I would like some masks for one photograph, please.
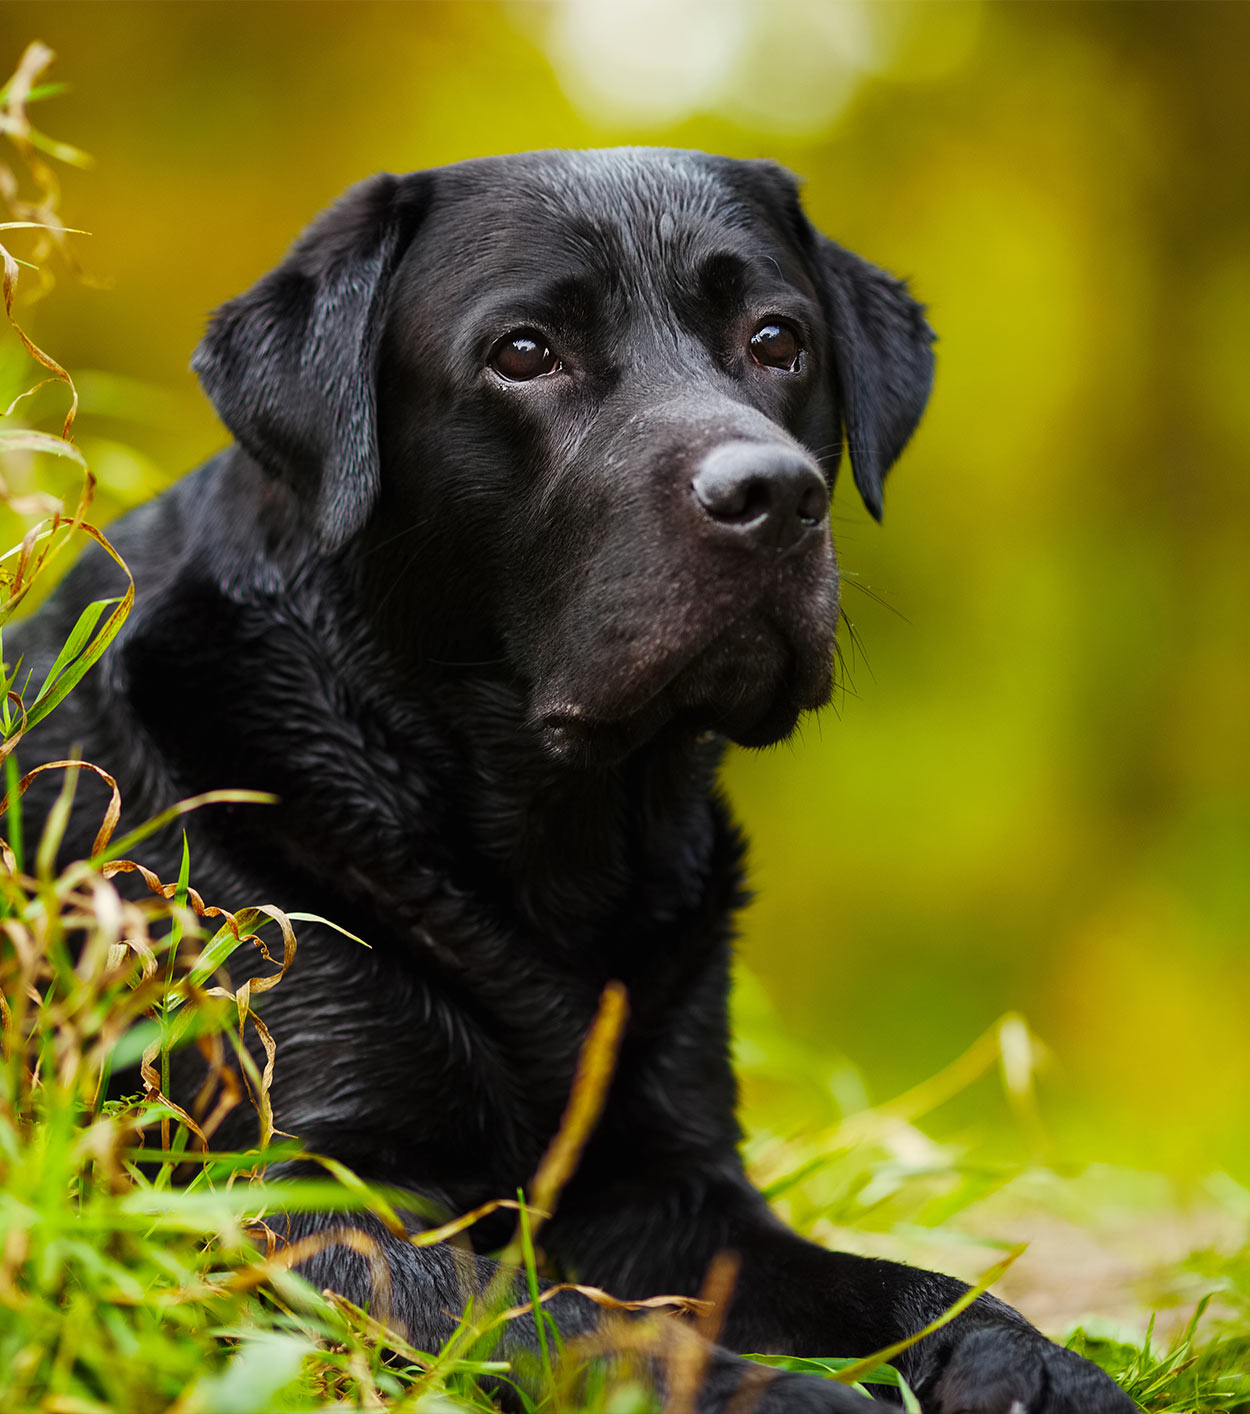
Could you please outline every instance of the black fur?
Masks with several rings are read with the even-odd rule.
[[[742,1271],[699,1407],[723,1410],[749,1369],[731,1350],[861,1355],[920,1327],[965,1289],[943,1276],[816,1248],[782,1227],[744,1178],[725,1020],[733,910],[742,902],[740,839],[714,783],[723,741],[776,742],[829,697],[838,582],[824,503],[845,441],[863,500],[879,516],[883,478],[918,422],[931,379],[930,330],[903,286],[811,230],[781,169],[681,152],[625,150],[499,158],[362,184],[310,229],[279,268],[216,315],[194,363],[237,444],[115,530],[139,586],[135,611],[104,662],[23,750],[28,761],[81,749],[119,779],[130,818],[215,786],[272,790],[279,805],[209,807],[189,822],[195,881],[211,902],[265,901],[325,915],[370,941],[369,952],[332,931],[305,925],[294,971],[262,1004],[279,1049],[272,1099],[279,1128],[379,1179],[461,1212],[524,1185],[558,1125],[581,1040],[608,979],[627,984],[631,1021],[605,1113],[542,1241],[555,1270],[630,1297],[696,1291],[717,1252],[738,1252]],[[1001,1302],[986,1298],[900,1362],[932,1413],[1114,1414],[1132,1405],[1091,1367],[1051,1345]],[[488,1279],[488,1259],[402,1244],[377,1228],[393,1274],[392,1315],[427,1349],[447,1335],[466,1284]],[[85,600],[114,588],[115,570],[92,553],[19,638],[36,678]],[[491,369],[492,351],[517,330],[531,330],[564,361],[550,376],[509,384]],[[861,1397],[806,1376],[765,1383],[759,1411],[861,1409]],[[312,1276],[361,1302],[371,1295],[364,1259],[333,1246],[314,1262]],[[759,366],[749,352],[756,329],[788,320],[804,350],[795,368]],[[591,1326],[594,1308],[570,1295],[552,1305],[568,1334]],[[75,843],[83,848],[97,820],[84,782]],[[176,844],[166,840],[155,863],[172,877]],[[533,1330],[517,1322],[508,1339],[523,1348]],[[502,1233],[476,1229],[482,1250]]]

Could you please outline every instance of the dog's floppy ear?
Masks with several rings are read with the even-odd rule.
[[[769,161],[739,161],[730,165],[747,176],[749,193],[798,246],[811,263],[830,328],[829,358],[845,428],[845,438],[857,487],[872,516],[881,520],[884,478],[912,435],[927,401],[933,377],[933,333],[924,316],[924,308],[910,296],[904,284],[815,231],[801,209],[797,180],[785,169]]]
[[[375,365],[390,277],[429,203],[430,175],[418,173],[400,178],[385,173],[354,186],[304,233],[279,267],[217,311],[191,362],[206,392],[232,435],[267,471],[290,484],[313,521],[323,546],[336,549],[363,526],[378,493]]]
[[[903,283],[824,237],[817,236],[817,264],[822,276],[831,324],[831,353],[855,483],[870,513],[879,521],[883,515],[883,479],[913,434],[927,402],[933,378],[933,333],[925,318],[924,307],[912,298]]]

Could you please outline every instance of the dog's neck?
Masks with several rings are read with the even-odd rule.
[[[469,831],[476,850],[510,891],[515,906],[531,925],[582,930],[622,924],[629,917],[665,918],[698,904],[718,836],[720,807],[715,794],[715,776],[723,750],[722,740],[675,729],[663,732],[623,757],[595,764],[573,764],[554,760],[526,722],[523,694],[511,684],[478,680],[443,685],[432,697],[449,737],[455,741],[461,758],[451,773],[460,795],[458,823]]]
[[[547,937],[559,951],[598,946],[634,927],[698,910],[716,862],[736,844],[714,786],[723,742],[671,727],[620,757],[578,764],[555,760],[527,719],[526,691],[498,662],[449,668],[371,638],[368,611],[350,612],[359,590],[342,564],[316,559],[283,566],[262,549],[263,507],[254,517],[239,513],[239,497],[265,483],[238,476],[238,459],[230,459],[232,518],[212,514],[212,483],[196,488],[195,508],[215,529],[184,548],[191,561],[162,594],[148,598],[128,628],[125,654],[136,713],[157,739],[165,759],[188,768],[175,787],[184,795],[223,785],[260,787],[281,797],[282,822],[233,820],[253,835],[257,858],[282,850],[289,895],[315,884],[328,911],[341,891],[403,913],[403,891],[416,914],[432,890],[453,887],[490,917]],[[289,711],[266,722],[254,748],[250,731],[230,737],[208,694],[170,706],[169,682],[185,675],[247,702],[258,670],[282,684]],[[216,641],[194,637],[192,626],[205,620],[204,595],[215,598]]]

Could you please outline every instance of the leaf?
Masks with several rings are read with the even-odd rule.
[[[60,437],[30,429],[2,429],[0,433],[0,454],[22,451],[40,452],[65,458],[73,461],[85,470],[86,463],[81,452],[71,443]]]
[[[92,601],[85,607],[49,670],[36,696],[34,706],[47,695],[61,673],[81,652],[87,643],[104,609],[120,601],[116,599]]]
[[[25,96],[25,103],[41,101],[70,91],[70,84],[60,81],[54,81],[31,87]],[[15,83],[10,79],[0,89],[0,105],[7,104]]]
[[[76,228],[70,228],[46,222],[22,221],[11,221],[9,222],[0,222],[0,230],[27,229],[37,229],[64,234],[81,234],[88,235],[92,233]]]
[[[335,931],[366,948],[372,949],[372,945],[366,941],[335,922],[317,914],[302,912],[291,912],[286,915],[291,922],[305,922],[317,924],[327,927]]]
[[[277,1396],[298,1377],[305,1359],[318,1351],[315,1342],[307,1336],[276,1333],[264,1333],[246,1338],[224,1371],[198,1381],[178,1403],[181,1409],[209,1414],[264,1414],[280,1406]]]
[[[37,149],[69,165],[85,168],[92,166],[94,161],[91,155],[71,144],[54,139],[27,125],[23,129],[0,113],[0,132],[16,133]]]
[[[143,1018],[122,1035],[113,1048],[110,1057],[112,1065],[119,1070],[138,1064],[146,1048],[161,1037],[161,1023],[149,1018]]]
[[[90,642],[62,673],[58,681],[41,693],[27,715],[24,730],[34,726],[58,706],[100,657],[116,635],[130,612],[134,599],[134,581],[125,563],[102,533],[87,523],[79,521],[77,527],[96,541],[125,573],[128,583],[125,593],[119,600],[112,601],[115,607]],[[23,732],[9,738],[0,748],[0,758],[12,750]]]
[[[863,1361],[849,1357],[804,1357],[777,1355],[749,1354],[744,1357],[769,1368],[795,1373],[842,1379],[842,1372],[862,1365]],[[890,1365],[883,1364],[857,1374],[856,1383],[894,1387],[900,1390],[905,1408],[912,1414],[921,1414],[921,1407],[901,1374]]]
[[[97,864],[109,862],[129,852],[131,848],[183,815],[208,804],[229,803],[273,804],[277,798],[266,793],[246,790],[216,790],[183,800],[152,817],[94,855],[91,862]]]

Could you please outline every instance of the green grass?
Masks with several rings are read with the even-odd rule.
[[[397,1226],[390,1195],[329,1164],[324,1181],[267,1181],[266,1161],[293,1156],[290,1143],[264,1153],[214,1154],[209,1146],[222,1097],[264,1109],[265,1077],[237,1042],[241,989],[266,932],[271,955],[283,944],[286,920],[243,911],[208,930],[186,873],[139,904],[117,894],[117,861],[4,873],[0,903],[4,1050],[0,1084],[0,1406],[7,1411],[178,1411],[493,1408],[480,1376],[514,1374],[491,1356],[503,1299],[478,1304],[442,1352],[420,1352],[341,1299],[315,1291],[288,1269],[292,1254],[268,1242],[267,1221],[283,1210],[370,1210]],[[932,1243],[966,1243],[970,1262],[991,1266],[995,1239],[977,1231],[975,1220],[991,1201],[1008,1237],[1012,1212],[1037,1211],[1039,1190],[1053,1215],[1070,1221],[1069,1199],[1083,1181],[1033,1167],[991,1169],[951,1150],[917,1143],[912,1099],[856,1113],[802,1139],[754,1135],[749,1152],[757,1176],[796,1225],[824,1239],[853,1226],[866,1248],[884,1242],[918,1261],[930,1260]],[[1161,1302],[1191,1301],[1194,1315],[1171,1341],[1111,1339],[1106,1332],[1072,1332],[1068,1342],[1105,1367],[1151,1413],[1250,1409],[1250,1248],[1231,1258],[1197,1251],[1176,1267]],[[662,1336],[673,1317],[659,1313],[626,1328],[590,1377],[571,1378],[555,1328],[529,1374],[535,1409],[598,1414],[650,1408],[648,1394],[620,1363]],[[602,1048],[584,1068],[559,1155],[537,1176],[529,1195],[551,1205],[593,1120],[612,1057]],[[215,1064],[218,1084],[186,1115],[163,1098],[169,1047],[198,1044]],[[148,1078],[146,1093],[106,1100],[108,1070],[140,1061]],[[514,1259],[536,1294],[535,1208],[524,1210]],[[1243,1221],[1250,1197],[1227,1181],[1208,1196]],[[769,1029],[758,1021],[747,1069],[756,1074],[771,1063]],[[812,1371],[839,1372],[838,1352],[812,1351]],[[930,1099],[950,1093],[948,1073],[926,1087]],[[242,1070],[250,1098],[228,1083],[231,1065]],[[1120,1196],[1129,1208],[1141,1199],[1127,1178]]]
[[[290,1141],[245,1153],[214,1152],[213,1134],[230,1106],[252,1105],[271,1140],[267,1070],[238,1038],[250,1028],[263,1057],[268,1045],[250,999],[296,956],[298,922],[236,900],[201,901],[193,889],[194,861],[185,854],[177,880],[151,878],[139,901],[119,891],[118,880],[133,880],[146,837],[177,812],[114,841],[112,813],[102,821],[92,858],[58,870],[53,862],[82,765],[58,766],[64,789],[45,829],[33,836],[22,816],[23,778],[15,761],[25,731],[57,707],[108,645],[130,609],[130,596],[87,609],[44,682],[31,683],[17,662],[7,666],[0,705],[5,812],[0,884],[0,1407],[7,1414],[222,1414],[339,1409],[442,1410],[493,1408],[489,1380],[526,1377],[529,1407],[550,1414],[645,1414],[655,1403],[637,1374],[641,1355],[670,1361],[676,1384],[691,1346],[664,1308],[615,1324],[609,1313],[598,1347],[565,1352],[552,1325],[530,1370],[514,1371],[494,1355],[507,1310],[502,1289],[475,1302],[444,1349],[425,1353],[334,1294],[316,1291],[290,1269],[298,1255],[273,1238],[278,1214],[306,1210],[373,1213],[399,1233],[394,1197],[325,1160],[322,1180],[268,1180],[267,1165],[299,1151]],[[1161,1265],[1152,1233],[1194,1209],[1162,1185],[1115,1172],[1064,1174],[1051,1164],[986,1162],[976,1139],[937,1144],[924,1125],[945,1101],[997,1073],[1025,1148],[1043,1154],[1045,1134],[1034,1092],[1036,1045],[1020,1017],[1007,1018],[953,1065],[889,1104],[871,1107],[850,1064],[824,1075],[825,1061],[795,1046],[744,978],[736,996],[740,1062],[751,1095],[748,1164],[787,1220],[819,1241],[851,1245],[991,1279],[1006,1265],[1001,1256],[1038,1217],[1061,1225],[1083,1249],[1110,1223],[1137,1227],[1142,1253],[1119,1325],[1051,1330],[1109,1370],[1151,1414],[1250,1410],[1250,1195],[1227,1178],[1213,1180],[1196,1206],[1217,1218],[1218,1237]],[[69,515],[29,485],[49,459],[80,466],[72,435],[76,398],[71,377],[18,330],[10,336],[68,397],[56,431],[16,424],[0,429],[6,503],[23,519],[22,541],[0,559],[0,629],[23,602],[35,602],[61,549],[104,537],[89,524],[90,478]],[[21,102],[60,91],[37,81],[50,56],[33,47],[0,95],[16,160],[35,192],[2,230],[38,237],[27,261],[2,253],[10,282],[32,265],[45,275],[64,247],[46,160],[82,156],[32,129]],[[533,1302],[539,1297],[536,1236],[592,1125],[612,1066],[612,1000],[587,1048],[563,1129],[521,1202],[516,1240],[506,1254]],[[213,1081],[186,1111],[168,1097],[170,1051],[188,1044],[201,1048]],[[1027,1267],[1026,1293],[1066,1292],[1075,1282],[1065,1262],[1028,1253],[1004,1277],[1008,1299]],[[812,1351],[805,1369],[846,1378],[849,1364],[835,1351]],[[138,1067],[143,1084],[125,1098],[110,1098],[110,1078]],[[770,1134],[764,1117],[781,1112],[807,1116],[807,1127]],[[411,1239],[457,1241],[464,1222]],[[1146,1325],[1154,1307],[1175,1333],[1164,1339]],[[882,1368],[859,1373],[872,1382],[895,1378]]]

